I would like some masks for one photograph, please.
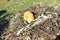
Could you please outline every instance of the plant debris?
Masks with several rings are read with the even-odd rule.
[[[57,10],[56,10],[55,6],[52,6],[48,4],[44,3],[36,3],[34,4],[30,7],[24,11],[18,13],[10,20],[9,29],[3,32],[3,34],[1,36],[2,39],[5,40],[55,40],[58,34],[59,36],[60,34],[59,24],[60,22],[57,20],[59,20],[59,16],[57,15],[59,15]],[[32,11],[30,12],[34,13],[35,19],[36,20],[32,21],[31,22],[26,24],[24,21],[23,16],[23,15],[25,11]]]

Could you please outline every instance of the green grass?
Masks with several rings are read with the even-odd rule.
[[[60,2],[59,0],[8,0],[10,1],[6,0],[0,0],[0,10],[4,9],[8,11],[9,13],[14,12],[14,13],[21,10],[24,10],[30,6],[35,2],[43,2],[51,4],[54,2],[54,4],[59,4]]]
[[[3,20],[7,17],[9,17],[9,15],[15,15],[16,13],[16,12],[27,9],[27,8],[33,4],[33,3],[37,2],[41,2],[51,4],[57,5],[60,4],[60,0],[8,0],[10,1],[6,0],[0,0],[0,11],[3,10],[7,10],[7,12],[3,14],[3,18],[2,16],[1,18],[2,14],[1,16],[0,14],[0,23],[4,22],[3,23],[5,22]]]

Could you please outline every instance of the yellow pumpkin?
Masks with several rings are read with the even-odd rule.
[[[25,20],[29,23],[34,20],[34,16],[32,12],[31,11],[27,11],[23,13],[25,14],[23,16],[24,20]]]

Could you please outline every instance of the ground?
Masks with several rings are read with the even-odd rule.
[[[8,28],[9,26],[8,26],[9,25],[9,21],[11,21],[9,20],[11,18],[17,14],[18,11],[22,11],[25,10],[30,7],[33,3],[38,3],[39,2],[40,3],[40,2],[43,2],[44,3],[52,4],[52,5],[59,5],[60,1],[59,0],[0,0],[0,33],[2,33],[2,31],[8,30],[6,28]],[[5,28],[5,27],[7,27]],[[9,18],[9,19],[8,18]]]

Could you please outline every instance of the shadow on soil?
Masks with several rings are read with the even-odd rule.
[[[60,40],[60,36],[59,34],[55,40]]]
[[[5,26],[6,28],[7,26],[9,23],[9,22],[5,17],[0,17],[0,36],[2,35],[1,34],[4,30]],[[7,12],[7,10],[1,10],[0,12],[0,16],[1,16]],[[0,40],[2,40],[1,37],[0,37]]]
[[[0,16],[7,12],[6,10],[1,10],[0,12]]]

